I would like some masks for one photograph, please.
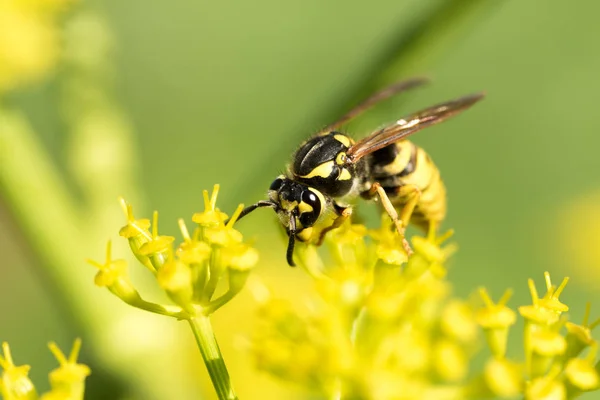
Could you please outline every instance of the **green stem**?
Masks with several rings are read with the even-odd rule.
[[[194,318],[187,319],[193,332],[198,346],[210,376],[213,385],[220,400],[231,400],[238,399],[232,386],[228,371],[216,340],[212,326],[209,317],[202,315]]]

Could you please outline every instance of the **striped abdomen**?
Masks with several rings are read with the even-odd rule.
[[[446,217],[446,191],[438,169],[424,150],[408,141],[404,140],[393,144],[375,152],[369,156],[368,162],[369,166],[369,175],[373,182],[379,182],[385,190],[393,204],[398,209],[402,208],[408,199],[406,196],[399,196],[398,192],[401,186],[414,185],[422,192],[411,219],[412,223],[425,229],[427,229],[431,221],[437,225]]]

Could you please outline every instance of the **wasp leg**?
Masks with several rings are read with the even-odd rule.
[[[341,209],[340,215],[336,218],[331,226],[324,228],[321,232],[318,240],[316,244],[317,246],[321,245],[324,239],[326,234],[330,231],[339,227],[352,215],[352,207],[346,207]]]
[[[420,198],[421,192],[415,185],[405,185],[398,188],[397,195],[403,197],[409,197],[409,199],[401,210],[400,217],[383,188],[379,183],[375,182],[369,191],[373,194],[377,193],[385,210],[392,219],[401,238],[403,246],[409,257],[413,252],[405,236],[405,231],[414,210]]]
[[[405,227],[407,226],[413,213],[415,208],[419,201],[421,196],[421,191],[417,186],[413,185],[405,185],[398,188],[397,196],[404,198],[408,198],[404,206],[400,212],[400,218],[402,222]],[[432,227],[430,224],[430,230]]]

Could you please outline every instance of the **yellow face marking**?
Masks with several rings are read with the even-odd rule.
[[[311,227],[304,229],[296,235],[299,240],[303,242],[306,242],[310,240],[312,236],[313,230],[313,228]]]
[[[313,211],[313,207],[310,205],[304,202],[300,202],[298,206],[299,211],[302,213],[308,212],[312,212]]]
[[[329,161],[322,164],[321,164],[315,168],[308,174],[304,176],[300,176],[300,178],[304,178],[307,179],[315,177],[321,177],[326,178],[330,176],[332,169],[334,166],[334,161]]]
[[[352,178],[351,174],[350,173],[346,168],[342,168],[340,176],[339,175],[338,180],[351,180]]]
[[[338,165],[342,165],[345,164],[346,160],[346,153],[344,152],[340,152],[336,157],[335,161]]]
[[[337,135],[334,135],[334,139],[335,139],[343,144],[345,146],[350,148],[351,142],[350,138],[344,135],[339,134],[335,134]]]
[[[298,205],[298,202],[296,201],[291,202],[283,199],[281,199],[280,205],[284,210],[291,211]]]

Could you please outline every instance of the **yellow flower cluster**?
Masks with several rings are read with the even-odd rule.
[[[451,245],[441,246],[451,233],[438,237],[413,237],[414,254],[408,258],[395,232],[384,222],[380,230],[370,231],[363,226],[347,223],[328,237],[326,243],[327,251],[319,253],[313,246],[298,247],[301,264],[314,279],[319,296],[304,308],[295,307],[291,301],[275,299],[270,294],[261,296],[260,324],[251,344],[258,367],[279,377],[299,384],[329,398],[344,399],[442,399],[503,398],[519,395],[531,400],[552,399],[570,399],[599,387],[599,365],[596,359],[596,341],[591,338],[591,331],[600,321],[578,325],[567,322],[563,313],[568,308],[558,300],[567,280],[555,287],[546,273],[547,293],[540,299],[531,280],[533,305],[520,307],[519,311],[525,321],[525,354],[522,361],[506,359],[508,332],[518,315],[506,305],[512,292],[508,291],[495,305],[484,289],[479,290],[484,306],[477,307],[451,296],[451,286],[446,280],[445,262],[454,249]],[[492,355],[481,373],[469,373],[469,364],[476,352],[480,330],[484,333]],[[560,333],[566,325],[566,337]],[[587,356],[578,358],[586,350]]]
[[[90,373],[90,369],[86,365],[77,363],[77,359],[82,342],[78,338],[74,343],[71,353],[68,358],[64,355],[55,343],[49,343],[49,348],[58,361],[60,366],[49,373],[49,378],[51,390],[40,397],[28,376],[30,365],[24,365],[16,366],[13,361],[8,343],[2,343],[4,356],[0,356],[0,366],[3,370],[0,379],[0,395],[5,400],[83,400],[85,388],[85,379]]]
[[[0,94],[26,82],[40,78],[54,65],[58,57],[59,49],[59,36],[56,25],[59,14],[71,0],[1,0],[0,5]]]
[[[154,275],[157,283],[174,303],[165,305],[143,299],[132,283],[127,273],[127,263],[123,260],[113,260],[111,256],[111,246],[109,241],[104,263],[88,261],[99,269],[94,282],[99,286],[103,286],[126,303],[139,309],[187,321],[191,328],[219,399],[237,399],[210,322],[209,316],[229,301],[242,290],[252,268],[258,261],[258,252],[243,241],[242,234],[233,227],[244,207],[240,204],[230,219],[216,207],[219,185],[215,185],[211,196],[206,189],[203,193],[204,201],[204,211],[194,214],[192,218],[196,225],[192,235],[183,220],[179,219],[179,227],[184,241],[174,247],[174,237],[158,234],[158,212],[154,213],[152,225],[148,219],[135,219],[131,206],[121,199],[122,204],[128,223],[120,229],[119,234],[128,240],[132,252],[139,262]],[[217,295],[218,284],[226,279],[228,284],[226,292]]]
[[[211,196],[204,190],[204,211],[193,215],[192,220],[198,225],[191,236],[183,220],[178,220],[183,240],[175,249],[173,237],[158,235],[158,212],[154,213],[153,224],[147,219],[135,220],[131,206],[122,200],[122,204],[128,223],[120,229],[120,235],[128,240],[132,252],[140,263],[154,275],[158,284],[176,305],[164,305],[144,300],[129,279],[126,260],[112,260],[110,242],[108,243],[105,263],[88,261],[99,269],[95,279],[96,285],[106,287],[115,295],[132,306],[155,313],[188,320],[198,316],[208,316],[233,298],[243,287],[251,269],[258,261],[258,252],[243,242],[241,233],[232,227],[243,208],[243,204],[239,206],[232,217],[227,221],[228,216],[215,207],[219,188],[216,184]],[[215,296],[218,282],[226,278],[228,282],[228,290],[219,296]]]

